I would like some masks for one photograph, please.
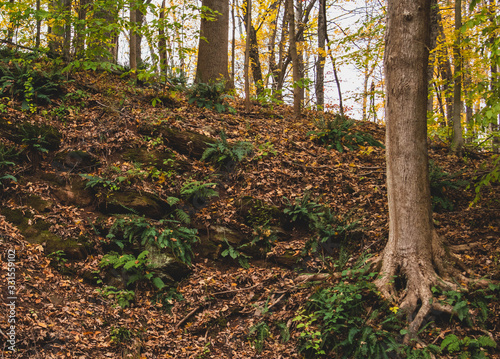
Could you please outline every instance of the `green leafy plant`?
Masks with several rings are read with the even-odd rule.
[[[468,181],[457,179],[461,172],[450,174],[444,171],[431,160],[429,163],[429,171],[431,195],[433,210],[438,210],[451,211],[454,207],[452,200],[448,197],[447,192],[465,187],[468,183]]]
[[[129,307],[131,303],[135,300],[135,292],[131,290],[127,290],[119,289],[113,286],[106,286],[102,289],[97,289],[97,292],[106,298],[115,299],[117,303],[121,308],[125,308]]]
[[[191,265],[192,250],[191,246],[198,241],[197,230],[183,227],[180,222],[176,220],[168,219],[157,221],[147,220],[143,217],[135,216],[118,217],[110,229],[107,237],[115,242],[122,250],[126,244],[117,238],[120,233],[123,239],[130,244],[136,243],[144,246],[148,244],[153,245],[161,249],[169,248],[177,259],[186,264]]]
[[[264,143],[259,145],[255,154],[254,159],[258,161],[262,160],[266,157],[271,156],[275,156],[277,155],[277,151],[275,150],[274,145],[270,142],[266,142]]]
[[[227,111],[232,113],[236,113],[235,109],[229,105],[228,105],[226,100],[233,97],[225,93],[225,82],[214,82],[212,83],[195,83],[188,92],[188,102],[191,104],[195,103],[199,107],[204,107],[208,109],[214,109],[219,113]]]
[[[343,246],[349,237],[353,235],[355,231],[359,230],[359,220],[354,220],[349,214],[345,216],[335,214],[330,208],[324,207],[322,211],[318,213],[315,220],[311,223],[310,227],[316,234],[307,241],[304,250],[306,253],[310,248],[314,253],[321,247],[329,248],[333,246]]]
[[[315,357],[321,354],[335,353],[345,358],[388,358],[390,352],[396,355],[401,351],[395,333],[399,333],[403,326],[395,313],[398,308],[390,308],[390,304],[379,297],[372,281],[376,273],[369,273],[369,267],[361,263],[349,270],[343,271],[339,283],[329,288],[321,288],[311,297],[306,305],[306,311],[299,315],[294,320],[298,323],[297,328],[303,328],[301,335],[301,351],[308,357]]]
[[[118,181],[105,179],[99,176],[86,174],[80,174],[81,177],[87,181],[85,187],[86,188],[100,188],[104,189],[108,191],[119,191],[121,187],[120,183],[126,179],[123,177],[119,178]]]
[[[240,162],[247,156],[251,153],[253,149],[253,145],[251,143],[243,141],[239,141],[233,145],[230,145],[227,140],[227,137],[224,131],[221,131],[220,136],[220,140],[217,140],[215,144],[208,143],[208,148],[204,152],[201,159],[203,161],[207,160],[211,161],[220,165],[227,165],[231,163],[235,163]]]
[[[60,72],[47,72],[36,69],[33,63],[29,60],[20,59],[19,62],[11,62],[11,65],[0,65],[0,94],[3,96],[9,96],[22,101],[22,109],[26,110],[33,108],[34,104],[47,104],[51,103],[51,99],[59,96],[61,92],[60,84],[65,80]]]
[[[110,332],[111,338],[111,342],[116,344],[120,343],[124,343],[130,341],[133,335],[133,334],[128,328],[122,327],[112,327]]]
[[[123,268],[128,274],[128,278],[127,286],[131,285],[138,281],[153,280],[153,274],[149,270],[149,262],[147,257],[150,251],[144,250],[137,257],[132,254],[120,254],[116,252],[110,252],[103,256],[100,263],[100,267],[104,268],[110,266],[117,269]]]
[[[27,148],[31,153],[45,153],[49,152],[50,143],[49,139],[52,132],[50,127],[46,126],[38,126],[27,123],[23,124],[19,127],[19,133],[17,136],[21,141]]]
[[[482,176],[475,186],[475,192],[476,194],[474,199],[470,205],[477,204],[481,198],[481,190],[485,187],[489,187],[491,184],[500,182],[500,155],[493,155],[491,159],[493,164],[492,168],[487,173]],[[473,180],[477,180],[476,176]]]
[[[273,110],[275,105],[279,105],[283,104],[283,101],[279,99],[282,97],[282,90],[276,90],[264,87],[261,81],[260,81],[258,85],[259,87],[260,85],[260,91],[257,95],[255,99],[263,106],[269,106],[271,110]]]
[[[321,205],[311,200],[311,193],[307,190],[302,197],[295,198],[293,204],[290,201],[287,197],[283,197],[286,205],[284,212],[289,218],[292,223],[297,223],[303,225],[308,225],[313,222],[317,221],[323,208]]]
[[[249,267],[248,258],[250,258],[250,256],[248,256],[238,250],[230,244],[226,238],[224,238],[224,242],[225,242],[227,247],[221,254],[222,257],[228,257],[228,256],[234,260],[237,260],[240,266],[246,269],[250,268]]]
[[[17,158],[18,154],[17,150],[13,147],[9,147],[4,145],[5,144],[0,144],[0,183],[4,185],[3,181],[10,181],[17,182],[17,179],[12,174],[8,173],[16,164],[12,161]]]
[[[448,334],[443,340],[440,347],[443,353],[448,353],[459,359],[483,359],[487,358],[486,353],[489,348],[496,348],[497,343],[487,336],[481,336],[477,339],[471,338],[467,336],[462,339],[458,338],[455,334]]]
[[[216,183],[205,183],[198,181],[187,181],[182,187],[180,191],[181,197],[189,201],[194,207],[198,208],[206,205],[211,197],[217,197],[219,196],[218,192],[213,189],[214,186],[216,186]]]
[[[265,339],[270,336],[270,329],[268,325],[265,321],[260,321],[254,325],[249,328],[249,339],[253,341],[255,350],[259,353],[262,352],[264,344]]]
[[[63,250],[60,250],[53,252],[46,256],[51,260],[51,263],[54,267],[59,268],[63,267],[67,262],[67,259],[65,258],[66,254]]]
[[[364,145],[384,148],[384,145],[376,140],[369,134],[354,130],[352,128],[355,122],[338,114],[336,114],[333,120],[326,121],[323,119],[317,121],[315,126],[319,129],[315,131],[309,131],[307,134],[314,142],[320,145],[325,146],[329,149],[335,149],[340,152],[343,152],[345,147],[350,150],[354,150]]]

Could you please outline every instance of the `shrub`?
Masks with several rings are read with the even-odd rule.
[[[208,148],[204,152],[201,159],[203,161],[208,160],[213,162],[219,165],[224,165],[228,167],[232,164],[240,162],[247,156],[251,153],[253,149],[253,145],[251,143],[243,141],[239,141],[232,145],[228,143],[226,135],[224,131],[221,131],[220,136],[220,140],[217,140],[215,144],[208,144]]]
[[[9,96],[22,101],[22,110],[28,110],[35,104],[48,104],[52,102],[52,99],[58,97],[61,91],[60,84],[64,79],[60,72],[55,71],[51,72],[47,72],[35,69],[31,61],[21,62],[23,63],[13,62],[11,66],[7,65],[0,65],[0,94],[3,96]]]
[[[189,201],[196,208],[204,206],[208,201],[212,197],[218,197],[220,194],[211,187],[216,186],[216,183],[205,183],[198,181],[191,181],[185,183],[181,189],[180,193],[183,198]]]
[[[236,112],[234,108],[230,106],[226,103],[226,99],[233,97],[226,94],[225,91],[225,82],[215,82],[210,84],[204,83],[198,83],[194,84],[188,92],[188,102],[191,104],[195,103],[199,107],[204,107],[208,109],[214,109],[220,113],[227,111],[232,113]]]
[[[109,234],[106,236],[111,239],[123,250],[126,244],[117,238],[118,233],[122,234],[123,239],[130,244],[140,244],[142,247],[148,244],[153,245],[160,249],[169,248],[177,259],[190,266],[191,262],[192,249],[191,246],[198,241],[197,230],[184,227],[179,221],[168,219],[157,221],[147,220],[143,217],[135,216],[119,217],[110,229]]]
[[[303,225],[308,225],[318,220],[320,215],[320,211],[323,207],[319,204],[310,200],[311,192],[306,191],[302,197],[298,197],[294,199],[293,205],[287,197],[283,197],[286,204],[286,209],[285,207],[284,212],[289,218],[292,223],[297,223]]]
[[[337,114],[333,120],[324,121],[322,120],[316,121],[317,131],[309,131],[307,134],[314,142],[320,145],[325,146],[329,149],[335,149],[340,152],[343,152],[345,148],[352,150],[364,145],[384,148],[384,145],[376,140],[369,134],[353,130],[354,121]]]

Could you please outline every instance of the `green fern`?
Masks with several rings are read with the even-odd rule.
[[[217,140],[215,144],[208,143],[208,148],[204,152],[201,159],[203,161],[210,161],[215,163],[219,165],[226,165],[231,162],[240,162],[246,157],[253,151],[253,146],[251,143],[243,141],[239,141],[233,145],[230,145],[227,140],[227,137],[224,131],[221,131],[220,136],[220,140]]]

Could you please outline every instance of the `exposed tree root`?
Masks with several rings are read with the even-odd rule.
[[[372,261],[372,266],[380,268],[381,277],[374,282],[384,297],[398,303],[401,309],[406,315],[409,323],[408,332],[404,340],[406,344],[412,339],[416,339],[418,331],[425,319],[433,311],[453,314],[453,308],[449,305],[439,303],[433,296],[432,287],[439,287],[446,290],[455,290],[462,289],[474,280],[465,276],[456,268],[457,262],[453,256],[445,250],[441,239],[434,230],[432,238],[431,254],[431,260],[424,254],[410,253],[406,254],[393,250],[389,247],[384,251],[383,255]],[[403,283],[404,288],[398,288],[394,278],[399,278]]]

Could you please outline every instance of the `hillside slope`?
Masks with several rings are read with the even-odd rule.
[[[228,100],[236,113],[221,113],[189,104],[182,92],[137,86],[116,76],[103,73],[80,73],[63,85],[50,104],[40,105],[33,112],[21,110],[21,99],[15,100],[0,115],[2,175],[13,176],[2,179],[0,224],[3,282],[8,272],[7,252],[15,248],[16,284],[16,358],[118,358],[298,358],[301,331],[293,320],[316,289],[339,282],[338,274],[316,282],[304,278],[303,273],[339,273],[366,255],[377,255],[383,248],[388,235],[384,148],[366,145],[342,152],[319,145],[317,123],[334,119],[334,115],[305,111],[302,121],[295,121],[288,106],[265,107],[255,104],[247,114],[238,100]],[[498,186],[486,188],[480,205],[468,208],[475,191],[456,181],[469,181],[486,169],[487,154],[470,152],[466,158],[456,159],[439,142],[433,142],[429,152],[435,166],[435,226],[451,246],[459,246],[464,269],[474,269],[475,275],[500,280],[500,207]],[[483,330],[438,316],[423,342],[440,342],[446,333],[474,337]],[[484,328],[499,342],[499,303],[491,300]],[[368,133],[382,143],[385,129],[373,123],[355,123],[346,133]],[[269,333],[259,340],[257,326],[266,322]],[[158,257],[158,267],[152,270],[143,259]],[[2,319],[0,335],[7,340],[8,323]],[[167,249],[167,260],[156,250],[158,242]],[[214,161],[200,159],[212,148]],[[2,305],[2,318],[8,318],[8,308]],[[450,179],[443,173],[458,174]],[[103,256],[111,265],[103,266]]]

